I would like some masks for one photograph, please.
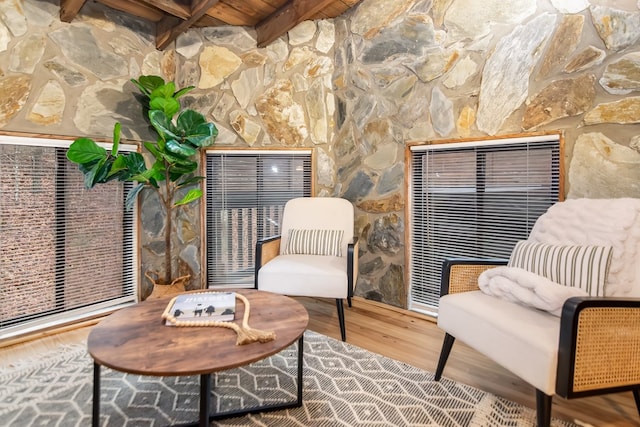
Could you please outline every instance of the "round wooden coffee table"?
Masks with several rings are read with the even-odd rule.
[[[250,303],[249,325],[253,328],[275,332],[277,339],[264,343],[255,343],[244,345],[236,345],[236,333],[231,329],[211,326],[193,327],[166,326],[161,316],[170,299],[148,300],[113,313],[93,328],[88,337],[88,352],[94,360],[93,426],[99,426],[100,398],[100,366],[106,366],[115,370],[133,374],[155,376],[179,376],[200,375],[200,421],[189,425],[207,426],[211,420],[228,417],[300,406],[302,402],[302,383],[303,335],[308,323],[308,313],[300,303],[288,297],[268,292],[249,289],[222,289],[218,291],[234,291],[246,297]],[[293,402],[214,414],[210,414],[211,374],[216,372],[247,365],[275,354],[298,340],[298,365],[297,400]],[[245,306],[237,300],[235,322],[241,324]]]

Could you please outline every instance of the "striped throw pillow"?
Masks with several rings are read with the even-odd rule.
[[[612,248],[603,246],[556,245],[518,241],[507,264],[511,267],[518,267],[542,276],[562,285],[580,288],[592,296],[604,296],[604,288],[611,258]]]
[[[329,230],[307,229],[289,229],[288,241],[283,254],[297,254],[324,255],[342,257],[342,243],[344,232],[343,230]]]

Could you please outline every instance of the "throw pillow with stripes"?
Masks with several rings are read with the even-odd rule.
[[[290,229],[288,235],[288,241],[283,254],[299,254],[322,255],[342,257],[342,242],[344,231],[340,230],[296,229]]]
[[[507,264],[511,267],[518,267],[542,276],[562,285],[580,288],[592,296],[604,296],[604,289],[610,263],[612,248],[603,246],[556,245],[518,241]]]

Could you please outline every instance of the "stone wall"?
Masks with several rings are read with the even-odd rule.
[[[0,9],[0,58],[0,129],[7,130],[74,135],[110,136],[114,120],[121,120],[133,139],[146,137],[128,78],[151,72],[198,87],[185,101],[215,121],[221,132],[216,145],[232,147],[315,147],[317,151],[316,194],[343,196],[356,204],[356,232],[361,238],[361,273],[356,294],[397,306],[406,306],[405,274],[404,153],[406,142],[518,133],[541,130],[562,130],[565,135],[565,187],[568,197],[640,197],[640,95],[640,11],[636,0],[515,0],[508,2],[496,0],[367,0],[337,19],[303,23],[266,48],[256,49],[255,32],[245,28],[207,28],[192,30],[178,38],[175,46],[159,53],[153,49],[152,28],[125,15],[88,3],[71,25],[57,20],[57,4],[33,0],[2,2]],[[199,275],[198,212],[188,212],[181,223],[181,268]],[[163,252],[154,238],[162,228],[155,205],[143,198],[143,216],[157,217],[143,234],[143,267],[155,265],[150,254]]]

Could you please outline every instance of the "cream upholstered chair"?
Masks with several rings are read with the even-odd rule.
[[[328,197],[308,197],[293,199],[287,202],[284,208],[280,235],[259,241],[256,248],[255,288],[261,290],[293,296],[304,296],[330,298],[336,299],[337,308],[342,340],[346,340],[343,300],[346,298],[350,307],[358,272],[358,241],[354,234],[354,207],[347,199]]]
[[[497,260],[446,260],[443,267],[441,295],[437,325],[446,332],[435,378],[440,379],[454,341],[458,339],[487,356],[536,388],[537,426],[550,426],[552,395],[570,398],[631,390],[640,413],[640,199],[623,198],[606,200],[590,199],[569,200],[555,204],[537,220],[527,241],[518,242],[506,266],[498,266],[507,263]]]

